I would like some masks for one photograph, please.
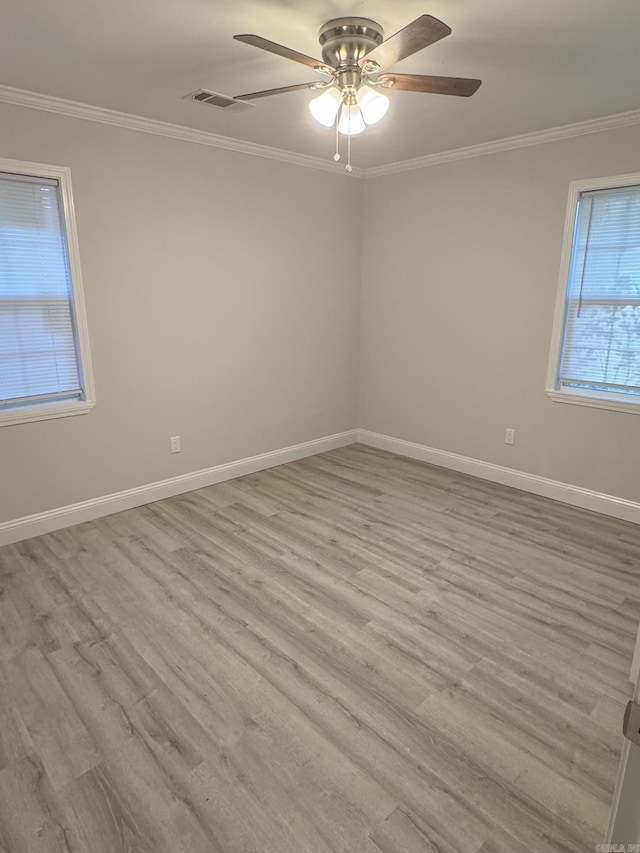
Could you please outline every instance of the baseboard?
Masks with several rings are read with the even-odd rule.
[[[542,496],[578,507],[590,510],[635,523],[640,525],[640,503],[527,473],[495,464],[362,429],[357,431],[357,439],[360,443],[397,454],[419,460]]]
[[[32,515],[0,523],[0,546],[19,541],[173,496],[179,494],[239,477],[354,443],[357,439],[357,430],[351,430],[339,433],[186,474]]]
[[[217,483],[232,479],[358,442],[373,447],[464,473],[572,505],[635,523],[640,524],[640,503],[438,449],[362,429],[354,429],[164,480],[28,516],[0,523],[0,546],[12,543]]]

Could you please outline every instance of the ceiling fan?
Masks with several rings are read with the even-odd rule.
[[[450,34],[451,28],[431,15],[423,15],[386,40],[381,26],[373,20],[359,17],[346,17],[329,20],[320,28],[319,41],[322,48],[322,61],[254,34],[234,35],[236,40],[308,66],[323,75],[325,79],[235,96],[235,100],[248,101],[263,97],[307,89],[323,91],[310,102],[309,107],[314,118],[326,127],[336,126],[336,161],[340,159],[338,148],[339,133],[347,136],[349,153],[346,169],[351,172],[350,151],[350,137],[363,131],[369,125],[375,124],[386,114],[389,102],[383,90],[397,90],[468,97],[476,92],[482,81],[475,79],[395,73],[386,71],[389,67]]]

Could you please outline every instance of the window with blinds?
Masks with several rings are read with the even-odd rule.
[[[640,184],[579,189],[573,198],[572,239],[563,276],[563,316],[559,350],[555,365],[555,390],[593,402],[598,405],[619,401],[623,410],[630,411],[636,405],[640,408]]]
[[[0,424],[77,413],[86,410],[87,396],[77,318],[77,297],[79,282],[74,282],[68,242],[69,224],[65,221],[64,176],[55,177],[0,170]]]

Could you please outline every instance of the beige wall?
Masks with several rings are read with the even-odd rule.
[[[0,522],[349,429],[356,425],[357,341],[360,247],[351,229],[360,216],[361,182],[278,162],[17,107],[0,105],[0,157],[71,166],[90,336],[98,401],[90,415],[0,428]],[[169,435],[181,435],[183,453],[169,455]]]
[[[98,404],[90,415],[1,428],[0,433],[0,522],[361,426],[367,429],[640,501],[640,417],[550,402],[544,390],[568,185],[571,180],[638,170],[640,130],[628,128],[365,181],[27,109],[0,104],[0,156],[71,166]],[[169,435],[182,436],[183,453],[169,454]],[[517,429],[514,447],[502,444],[506,426]]]
[[[634,500],[640,500],[640,416],[552,402],[544,392],[569,181],[640,170],[640,129],[619,129],[365,181],[360,406],[360,426],[374,431]],[[516,443],[511,448],[503,443],[505,427],[516,428]]]

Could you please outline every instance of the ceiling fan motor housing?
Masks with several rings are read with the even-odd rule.
[[[347,17],[330,20],[320,28],[319,39],[322,48],[322,56],[325,63],[340,71],[350,69],[359,71],[359,61],[376,46],[382,43],[384,36],[381,26],[376,22],[370,19],[357,17]]]

